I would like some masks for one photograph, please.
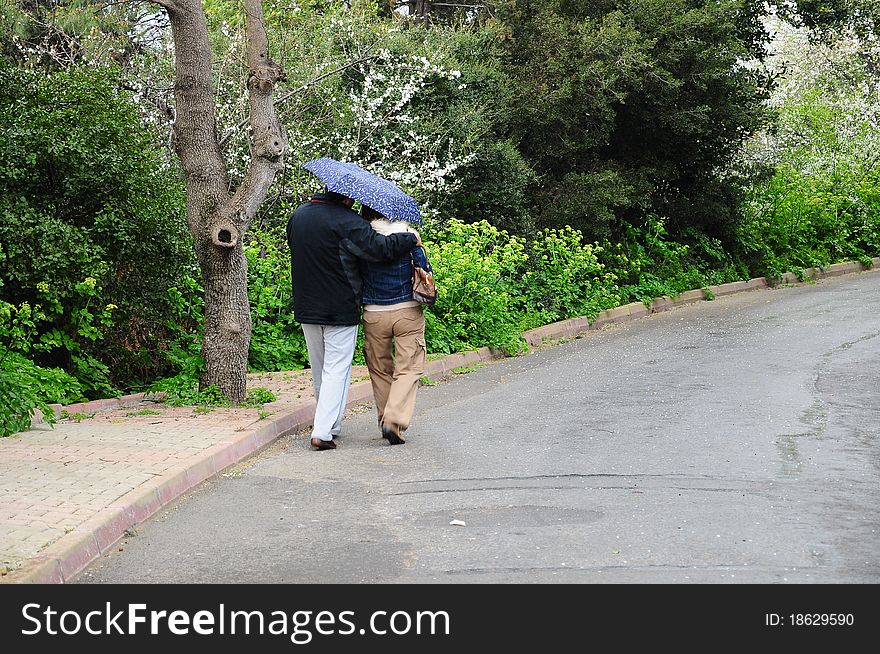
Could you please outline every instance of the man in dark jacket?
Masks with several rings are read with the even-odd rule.
[[[316,449],[335,449],[334,437],[339,434],[348,394],[352,364],[360,318],[362,283],[358,261],[384,261],[396,259],[418,244],[418,235],[411,233],[397,233],[386,236],[379,234],[351,208],[354,200],[329,191],[315,196],[296,210],[287,225],[287,239],[291,252],[294,314],[303,327],[312,371],[314,391],[317,401],[311,444]]]

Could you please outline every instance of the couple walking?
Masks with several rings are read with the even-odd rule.
[[[412,299],[413,262],[430,271],[418,233],[404,220],[390,220],[362,201],[361,215],[352,210],[354,198],[329,190],[314,196],[296,210],[287,225],[287,237],[291,252],[294,314],[304,331],[317,403],[310,444],[316,450],[335,449],[348,396],[352,363],[363,308],[364,352],[370,375],[381,435],[392,444],[402,444],[413,413],[419,379],[423,373],[426,354],[423,307]]]

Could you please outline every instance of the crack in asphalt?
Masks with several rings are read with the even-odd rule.
[[[732,488],[720,488],[681,487],[676,486],[648,488],[636,485],[630,486],[545,486],[496,486],[461,488],[452,488],[388,493],[387,496],[400,496],[439,493],[482,492],[505,490],[588,490],[592,491],[605,490],[671,490],[738,493],[743,493],[742,489]],[[749,491],[750,493],[763,496],[763,494],[755,491]]]

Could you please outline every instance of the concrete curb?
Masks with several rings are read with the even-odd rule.
[[[124,495],[112,505],[50,545],[16,571],[11,583],[64,583],[115,546],[128,530],[147,519],[176,499],[210,477],[249,456],[283,436],[310,427],[314,416],[315,402],[310,401],[268,419],[255,430],[244,432],[194,455],[187,461]],[[592,323],[582,317],[565,320],[524,332],[523,336],[530,346],[536,347],[548,340],[575,337],[608,324],[623,323],[686,304],[707,299],[704,289],[693,289],[675,297],[663,296],[652,301],[649,308],[639,301],[601,312]],[[484,347],[477,350],[453,354],[426,362],[425,376],[432,378],[443,377],[458,368],[504,358],[503,352]],[[114,408],[143,401],[148,394],[142,393],[63,407],[68,413]],[[715,297],[770,287],[765,277],[709,287]],[[823,270],[813,268],[805,271],[805,278],[818,279],[867,270],[859,261],[830,265]],[[352,384],[346,409],[372,400],[372,388],[368,380]],[[794,284],[801,283],[792,272],[783,275],[783,282]],[[880,269],[880,257],[873,259],[873,270]],[[160,399],[159,394],[152,394],[152,398]]]

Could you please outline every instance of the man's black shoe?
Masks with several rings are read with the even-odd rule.
[[[311,439],[310,443],[313,448],[317,450],[322,450],[337,449],[337,444],[332,440],[324,440],[315,437]]]

